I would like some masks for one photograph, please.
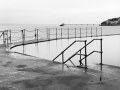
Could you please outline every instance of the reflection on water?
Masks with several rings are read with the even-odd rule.
[[[81,38],[67,39],[57,40],[45,42],[32,44],[23,46],[19,46],[12,49],[14,51],[27,54],[34,56],[37,56],[38,57],[47,59],[52,60],[63,50],[74,41],[77,40],[87,40],[87,43],[93,39],[96,38],[102,38],[100,37],[90,37],[88,38]],[[119,56],[120,52],[120,39],[119,41],[120,36],[118,35],[114,36],[105,36],[101,37],[103,38],[103,64],[107,64],[111,65],[120,66],[120,54]],[[84,46],[84,43],[77,42],[69,48],[64,54],[64,59],[66,60],[72,55],[79,49]],[[87,54],[88,54],[93,51],[95,50],[96,51],[100,51],[100,41],[94,41],[94,42],[87,46]],[[94,63],[100,63],[100,54],[98,53],[94,53],[88,57],[87,60],[89,65],[90,65]],[[79,60],[80,56],[75,56],[75,57],[71,59],[74,63],[75,65],[79,65]],[[61,62],[62,62],[62,56],[60,56],[60,57],[55,60]],[[84,50],[82,50],[82,54],[84,54]],[[72,63],[68,62],[66,63],[72,65],[70,64]],[[83,62],[84,64],[84,61]],[[102,71],[102,68],[101,69]]]

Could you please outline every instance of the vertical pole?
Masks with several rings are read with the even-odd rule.
[[[64,52],[62,52],[62,64],[64,64]]]
[[[5,45],[7,48],[7,30],[5,30]]]
[[[48,38],[47,29],[46,27],[46,38]]]
[[[62,27],[61,29],[61,40],[62,38]]]
[[[75,29],[75,39],[76,37],[76,27]]]
[[[87,69],[87,51],[86,44],[86,40],[85,42],[85,69]]]
[[[6,30],[4,30],[4,43],[6,48],[6,40],[7,36],[6,38],[7,34],[6,36]]]
[[[24,30],[24,45],[25,43],[25,28]]]
[[[91,38],[92,36],[92,26],[91,28]]]
[[[102,52],[103,54],[102,49],[102,39],[100,40],[101,42],[101,46],[100,44],[101,48],[101,64],[100,62],[101,66],[103,64],[102,59]]]
[[[36,40],[36,27],[35,29],[35,42]]]
[[[37,31],[37,44],[38,42],[38,29],[36,29]]]
[[[87,36],[87,26],[86,28],[86,38]]]
[[[101,38],[102,36],[102,26],[101,28]]]
[[[81,27],[80,29],[80,39],[81,37]]]
[[[64,69],[64,53],[62,51],[62,69]]]
[[[49,41],[50,39],[50,28],[48,29],[49,31]]]
[[[80,51],[80,61],[81,59],[81,49]]]
[[[97,26],[96,28],[96,38],[97,36]]]
[[[69,27],[68,29],[68,40],[69,38]]]
[[[22,37],[23,45],[24,43],[24,37],[23,30],[21,30]]]
[[[5,41],[4,30],[2,34],[3,34],[3,43],[5,46]]]
[[[9,30],[10,34],[10,38],[9,36],[10,40],[10,47],[11,45],[11,29]]]
[[[7,32],[7,48],[9,46],[8,43],[9,43],[8,40],[8,29]]]
[[[56,29],[56,41],[57,39],[57,27]]]
[[[47,29],[46,27],[47,39],[49,39],[48,27]]]

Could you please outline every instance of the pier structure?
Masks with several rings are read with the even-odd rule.
[[[100,24],[65,24],[63,23],[59,26],[100,26]]]

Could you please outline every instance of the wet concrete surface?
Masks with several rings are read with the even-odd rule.
[[[102,65],[96,64],[94,66],[90,67],[86,70],[83,68],[75,67],[71,66],[67,67],[57,62],[54,62],[40,58],[35,57],[27,56],[20,54],[6,51],[6,48],[2,46],[0,46],[0,90],[120,90],[120,68],[115,66],[106,65]]]

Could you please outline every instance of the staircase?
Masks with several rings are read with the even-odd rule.
[[[55,61],[58,57],[62,55],[62,64],[64,64],[69,61],[75,66],[75,65],[71,59],[75,56],[78,55],[80,55],[80,59],[79,62],[82,62],[80,61],[85,60],[85,64],[84,68],[87,69],[87,57],[96,52],[96,53],[100,53],[101,57],[101,62],[100,63],[102,66],[102,52],[103,54],[102,47],[102,40],[104,39],[100,38],[102,39],[94,39],[87,43],[87,40],[77,40],[72,43],[58,55],[52,60]],[[68,49],[74,44],[77,42],[83,42],[84,44],[84,46],[77,51],[66,60],[64,60],[64,52]],[[93,51],[88,54],[87,53],[87,46],[93,42],[94,41],[95,41],[98,40],[100,41],[100,51]],[[85,51],[84,52],[86,53],[82,54],[81,52],[84,48]],[[84,56],[82,59],[81,56]]]

